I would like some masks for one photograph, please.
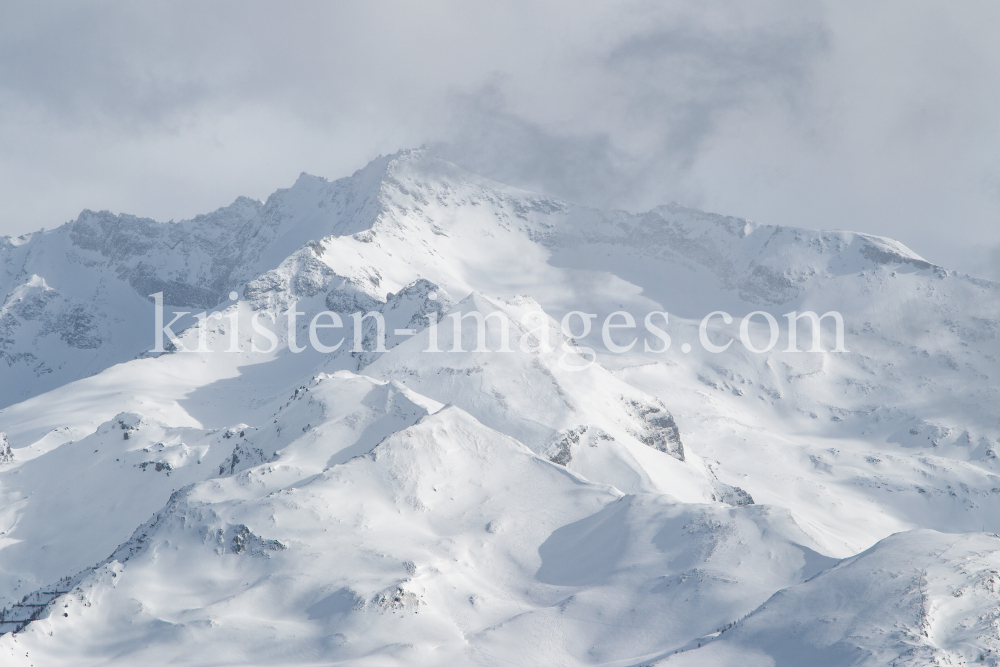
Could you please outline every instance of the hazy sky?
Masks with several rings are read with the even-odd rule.
[[[397,2],[34,2],[0,0],[0,234],[17,234],[66,222],[86,207],[178,220],[228,204],[239,194],[261,198],[292,183],[302,170],[334,179],[349,174],[380,153],[427,144],[461,165],[493,178],[583,203],[639,210],[670,201],[768,223],[861,231],[896,237],[930,260],[1000,278],[1000,2],[785,2]]]

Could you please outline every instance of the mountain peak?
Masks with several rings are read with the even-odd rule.
[[[998,543],[979,531],[1000,531],[1000,424],[996,423],[1000,285],[966,279],[931,265],[894,241],[856,233],[773,226],[667,204],[642,214],[584,208],[480,178],[422,148],[379,157],[349,177],[332,181],[305,174],[261,203],[248,198],[178,224],[90,210],[57,229],[0,248],[0,555],[0,652],[10,664],[79,664],[81,655],[133,664],[176,662],[349,662],[374,658],[393,664],[523,663],[525,654],[543,664],[733,663],[761,650],[760,664],[866,654],[892,660],[912,644],[928,662],[967,663],[996,651]],[[149,353],[159,328],[150,295],[163,296],[163,324],[178,335],[169,353]]]

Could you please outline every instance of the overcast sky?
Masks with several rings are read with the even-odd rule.
[[[0,234],[18,234],[63,223],[87,208],[181,220],[227,204],[240,194],[262,199],[304,171],[333,179],[349,174],[379,154],[425,144],[467,168],[505,182],[593,205],[641,210],[670,201],[767,223],[859,231],[896,237],[933,262],[1000,278],[1000,2],[791,2],[752,2],[358,2],[31,2],[0,0]]]

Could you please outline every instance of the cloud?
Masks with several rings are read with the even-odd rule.
[[[452,93],[450,133],[434,144],[438,151],[471,169],[506,182],[551,193],[585,204],[642,209],[688,194],[679,182],[688,173],[725,113],[765,105],[795,107],[810,90],[809,72],[828,47],[828,38],[819,17],[792,23],[786,20],[792,4],[774,3],[769,16],[757,15],[749,23],[738,16],[706,23],[692,3],[678,15],[653,14],[639,26],[612,24],[599,47],[578,55],[567,78],[578,78],[584,73],[585,86],[573,87],[574,81],[554,83],[557,96],[545,100],[547,107],[556,106],[561,113],[541,112],[535,107],[514,111],[519,87],[510,75],[495,74],[476,89]]]
[[[1000,283],[1000,244],[990,248],[966,248],[962,249],[967,255],[964,262],[956,258],[954,262],[961,262],[965,270],[972,275]]]
[[[826,32],[817,20],[791,24],[779,21],[750,26],[736,24],[708,25],[690,16],[625,38],[608,56],[606,66],[614,80],[624,83],[616,92],[630,101],[628,111],[630,118],[655,126],[661,136],[659,149],[685,167],[695,160],[704,140],[714,132],[720,112],[762,103],[794,103],[808,87],[810,74],[817,60],[825,54],[828,44]]]
[[[473,91],[453,93],[450,97],[450,127],[445,137],[429,144],[436,152],[474,172],[508,184],[561,197],[571,201],[598,206],[620,204],[631,186],[636,171],[632,158],[616,148],[607,132],[564,133],[509,110],[501,77],[497,76]]]
[[[1000,243],[1000,117],[1000,91],[987,84],[1000,74],[1000,49],[989,27],[1000,10],[988,3],[960,9],[910,2],[885,5],[779,0],[744,3],[709,1],[598,3],[521,2],[482,4],[459,2],[288,3],[181,0],[169,3],[8,2],[0,21],[0,233],[19,233],[65,221],[84,208],[106,208],[164,219],[190,217],[245,195],[263,198],[304,170],[333,178],[350,173],[378,154],[427,143],[471,170],[510,183],[588,204],[641,210],[669,200],[780,224],[854,229],[898,237],[929,258],[948,246],[957,263],[965,262],[962,248]]]

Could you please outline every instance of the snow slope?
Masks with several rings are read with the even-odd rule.
[[[728,665],[737,659],[744,665],[859,665],[998,664],[1000,608],[996,596],[1000,580],[997,535],[981,533],[958,535],[921,530],[897,534],[810,580],[781,591],[714,641],[652,664],[677,665]]]
[[[183,487],[103,561],[63,580],[55,580],[7,612],[10,626],[49,601],[47,616],[8,640],[40,663],[109,664],[186,661],[195,653],[203,662],[322,661],[379,657],[432,664],[517,662],[525,652],[541,663],[626,657],[639,646],[645,654],[709,631],[764,600],[772,589],[800,581],[834,560],[821,557],[787,511],[678,502],[663,494],[624,495],[609,485],[594,484],[482,424],[457,407],[445,407],[399,387],[343,372],[321,377],[298,393],[270,426],[255,433],[227,431],[235,445],[228,459],[204,481]],[[176,461],[170,470],[129,471],[133,477],[175,474],[199,463],[154,450],[154,458]],[[279,455],[252,459],[262,439],[278,440],[283,432],[293,433]],[[696,593],[703,612],[686,619],[675,618],[677,601]],[[160,436],[154,425],[140,424],[122,451]],[[208,461],[226,434],[213,440],[202,460]],[[37,646],[30,640],[37,634],[55,641]],[[49,602],[50,591],[67,591]],[[595,634],[593,625],[613,628]],[[329,421],[313,425],[322,412]]]
[[[0,650],[11,664],[568,664],[892,664],[992,660],[997,634],[992,592],[1000,500],[996,450],[1000,445],[1000,285],[929,264],[892,240],[860,234],[774,227],[669,205],[641,214],[588,209],[481,179],[421,149],[379,159],[350,177],[332,182],[305,175],[263,203],[242,199],[209,215],[174,224],[89,212],[55,230],[0,242],[0,374],[0,633]],[[151,355],[153,292],[162,292],[170,310],[221,313],[179,337],[187,351]],[[822,327],[821,351],[810,352],[811,330],[800,322],[796,352],[789,351],[786,312],[842,313],[846,351],[832,351],[832,326]],[[770,314],[782,325],[774,349],[754,354],[740,342],[740,326],[754,310]],[[308,322],[323,309],[341,314],[342,348],[323,354],[309,346]],[[611,336],[629,352],[613,354],[602,339],[601,321],[624,309],[640,326]],[[598,314],[590,334],[571,343],[558,327],[563,315],[576,310]],[[357,333],[366,351],[351,351],[355,311],[380,313],[387,323],[385,352],[374,349],[377,328],[370,318]],[[253,352],[251,322],[261,318],[278,322],[274,350]],[[640,328],[649,311],[668,311],[669,348]],[[713,319],[705,334],[726,351],[712,354],[699,343],[699,322],[711,311],[727,311],[733,320]],[[453,317],[485,317],[484,350],[470,327],[454,335]],[[751,344],[763,349],[769,338],[763,314],[745,324]],[[510,320],[510,351],[501,351],[500,319]],[[530,314],[548,327],[543,334],[520,323]],[[288,309],[302,313],[289,333]]]

